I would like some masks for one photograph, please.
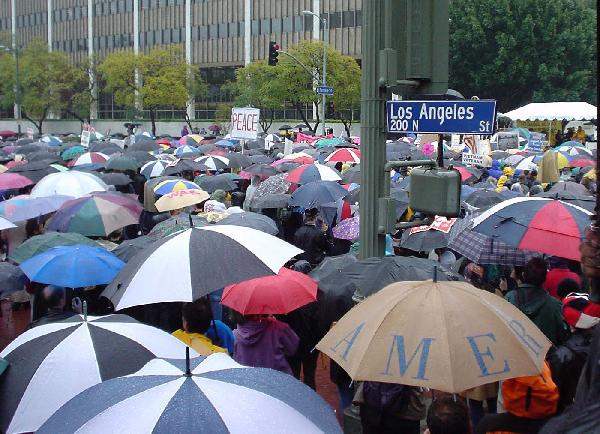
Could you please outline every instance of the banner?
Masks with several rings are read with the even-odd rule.
[[[260,114],[260,110],[255,108],[237,108],[232,108],[231,121],[231,131],[230,136],[231,138],[246,139],[256,139],[258,135],[259,120]]]
[[[320,138],[318,137],[300,132],[298,132],[295,139],[296,143],[307,143],[311,144]]]
[[[483,166],[481,167],[486,166],[486,159],[484,155],[476,154],[468,152],[464,152],[462,155],[462,163],[466,165]]]

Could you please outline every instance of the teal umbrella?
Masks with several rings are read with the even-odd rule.
[[[315,144],[315,146],[318,150],[319,148],[332,147],[342,144],[347,143],[344,139],[333,137],[335,138],[325,138],[319,139]]]
[[[77,145],[66,149],[63,153],[62,151],[61,157],[64,161],[68,161],[72,160],[85,153],[86,151],[84,147],[79,145]]]
[[[52,232],[53,231],[34,236],[24,242],[9,255],[9,259],[19,264],[36,255],[44,252],[52,247],[74,245],[78,244],[80,245],[99,246],[96,242],[78,233],[66,233]]]
[[[136,171],[143,164],[128,156],[116,154],[112,156],[107,160],[105,164],[105,168],[111,170],[125,171],[129,170]]]

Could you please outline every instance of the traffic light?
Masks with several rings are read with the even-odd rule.
[[[416,94],[445,94],[448,88],[449,56],[449,0],[394,0],[389,2],[390,8],[384,19],[387,44],[383,60],[383,81],[393,86],[398,80],[416,81],[420,84],[411,91]]]
[[[269,45],[269,51],[268,64],[271,66],[276,66],[278,62],[279,51],[280,47],[276,42],[270,40]]]

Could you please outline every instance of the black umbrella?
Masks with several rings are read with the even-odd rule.
[[[265,142],[263,138],[260,138],[255,140],[251,140],[245,143],[245,149],[264,149]]]
[[[29,143],[24,145],[17,148],[15,151],[16,154],[27,154],[35,152],[45,151],[48,149],[48,145],[45,144],[40,142],[31,142]]]
[[[270,218],[264,215],[252,212],[243,212],[230,215],[227,217],[219,221],[219,224],[242,226],[256,229],[271,235],[277,235],[279,230],[275,222]]]
[[[91,152],[98,152],[102,153],[106,155],[111,155],[117,153],[122,153],[123,149],[116,144],[111,142],[95,142],[90,145],[89,150]]]
[[[143,151],[134,151],[128,150],[122,155],[124,156],[135,160],[142,164],[146,162],[155,160],[156,158],[147,152]]]
[[[239,153],[233,153],[233,152],[225,155],[226,158],[229,159],[229,168],[240,169],[249,166],[253,164],[251,159],[247,155]]]
[[[257,198],[253,198],[251,202],[251,207],[254,209],[275,209],[288,207],[287,206],[291,196],[288,194],[274,193],[272,194],[267,194],[263,196]]]
[[[207,175],[196,177],[194,181],[197,185],[208,193],[212,193],[217,190],[232,191],[238,188],[237,184],[232,180],[228,174],[218,174],[220,175],[208,176]]]
[[[46,151],[37,151],[31,153],[26,156],[26,160],[29,162],[36,161],[40,161],[40,160],[56,162],[61,161],[61,160],[56,153],[54,153]]]
[[[24,145],[29,144],[34,142],[34,140],[30,138],[22,137],[24,138],[21,138],[16,141],[16,145]]]
[[[140,138],[140,136],[136,136],[136,142],[128,145],[127,150],[134,151],[146,151],[144,152],[155,151],[161,149],[155,140],[148,138]]]
[[[192,160],[181,159],[174,165],[170,165],[165,168],[163,175],[169,175],[180,174],[184,172],[190,172],[203,171],[207,170],[207,167],[200,163],[198,163]]]
[[[253,164],[245,168],[244,171],[251,174],[266,177],[268,177],[279,173],[277,169],[267,164]]]
[[[327,257],[314,269],[310,272],[310,277],[319,282],[326,278],[338,276],[345,267],[358,261],[357,257],[353,253],[348,253],[342,255]]]
[[[20,174],[28,178],[33,182],[36,183],[38,182],[46,176],[52,173],[56,173],[60,171],[59,170],[53,167],[49,166],[45,168],[40,170],[38,170],[21,172]]]
[[[290,130],[293,128],[289,125],[285,124],[281,126],[277,129],[282,130]]]
[[[123,173],[94,173],[103,181],[109,185],[120,186],[127,185],[133,182],[131,178],[127,175]]]
[[[565,182],[559,182],[555,184],[550,188],[548,192],[553,193],[560,193],[567,192],[577,196],[583,196],[590,195],[590,191],[583,185],[572,181]]]
[[[493,206],[507,199],[499,193],[493,190],[476,190],[468,196],[465,200],[465,202],[473,207],[484,210]]]
[[[7,262],[0,262],[0,297],[4,297],[8,294],[24,289],[27,279],[25,275],[19,267]]]
[[[111,252],[114,254],[120,259],[125,262],[127,262],[140,252],[144,250],[158,239],[147,235],[136,238],[124,241],[116,248]]]
[[[415,252],[428,252],[434,249],[439,248],[447,247],[449,238],[449,234],[433,229],[417,232],[409,230],[404,231],[401,238],[400,247],[411,250]]]
[[[290,201],[290,205],[301,207],[307,209],[317,207],[329,203],[333,203],[347,195],[348,191],[344,189],[341,185],[333,181],[317,181],[313,182],[310,182],[299,187],[292,195]]]
[[[35,171],[39,170],[46,169],[50,166],[49,165],[55,162],[55,160],[41,160],[39,161],[35,161],[29,162],[25,164],[15,166],[9,169],[8,168],[8,172],[18,172],[16,173]]]
[[[390,193],[391,198],[393,199],[396,204],[396,216],[399,218],[405,213],[408,208],[410,200],[408,194],[407,190],[397,189],[392,189]]]
[[[274,160],[270,157],[266,155],[264,155],[261,151],[261,153],[254,155],[250,155],[249,158],[254,164],[269,164],[273,162]]]
[[[126,155],[115,154],[108,159],[105,164],[105,168],[109,170],[125,171],[130,170],[134,171],[138,169],[142,164],[142,163]]]
[[[595,197],[590,195],[578,195],[571,193],[567,191],[556,191],[558,192],[547,191],[535,196],[558,199],[571,204],[578,206],[587,210],[594,213],[595,203]]]

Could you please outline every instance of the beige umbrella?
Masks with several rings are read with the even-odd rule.
[[[493,294],[476,288],[465,282],[443,282],[421,281],[394,283],[368,298],[349,311],[316,346],[341,366],[353,379],[421,386],[452,393],[457,393],[476,386],[504,379],[539,373],[551,343],[535,325],[513,305]]]
[[[185,208],[186,207],[197,204],[209,199],[210,195],[206,191],[199,189],[183,189],[185,190],[174,191],[164,195],[155,202],[156,209],[161,212]]]

